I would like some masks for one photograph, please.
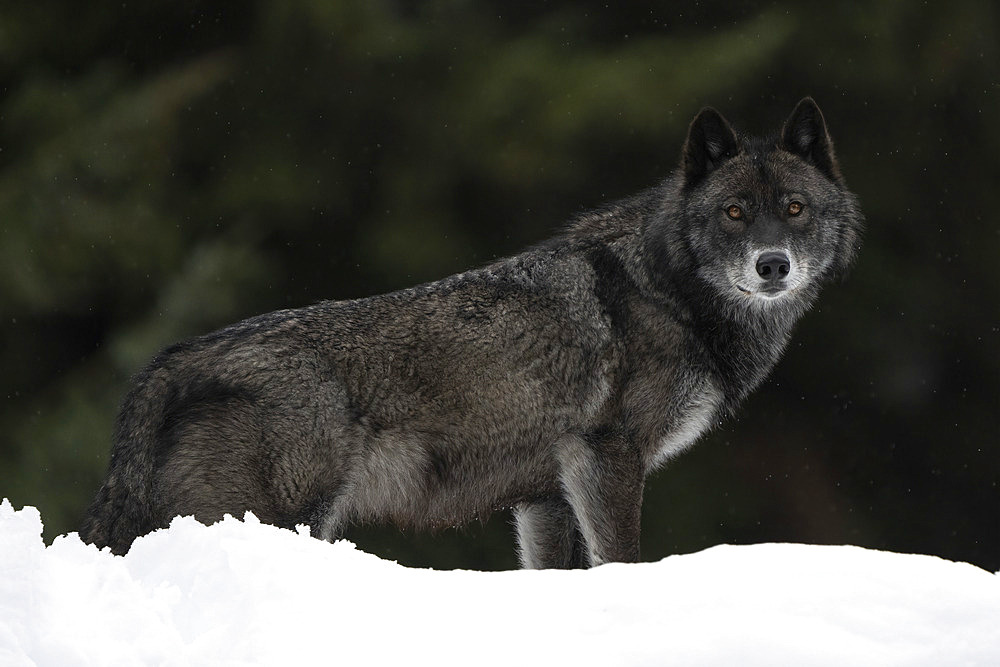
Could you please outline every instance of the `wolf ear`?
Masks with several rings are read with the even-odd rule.
[[[823,115],[816,103],[811,97],[805,97],[796,106],[783,128],[780,147],[800,157],[814,166],[836,182],[842,182],[842,177],[834,154],[832,141],[829,135]]]
[[[735,155],[738,151],[738,144],[736,136],[729,124],[718,111],[710,107],[706,107],[699,112],[690,125],[682,153],[682,163],[686,186],[693,186],[725,160]]]

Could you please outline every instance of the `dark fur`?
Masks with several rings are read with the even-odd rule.
[[[184,513],[206,522],[251,510],[263,521],[282,526],[308,523],[316,536],[335,540],[351,522],[386,521],[409,527],[451,526],[499,508],[514,507],[522,560],[526,567],[571,567],[637,559],[642,481],[653,468],[686,447],[758,385],[781,355],[795,322],[813,302],[821,284],[850,265],[858,243],[863,217],[841,179],[821,112],[809,98],[800,103],[776,139],[739,138],[717,111],[706,109],[692,122],[679,171],[653,189],[581,217],[554,239],[507,260],[401,292],[266,314],[167,349],[139,374],[118,418],[109,472],[80,533],[84,539],[122,554],[137,537]],[[753,268],[764,249],[788,251],[791,273],[771,295]],[[791,197],[806,205],[794,220],[786,213]],[[746,214],[737,222],[725,210],[737,203]]]

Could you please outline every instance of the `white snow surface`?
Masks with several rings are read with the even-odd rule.
[[[16,512],[6,499],[0,506],[0,665],[496,665],[1000,665],[1000,577],[973,566],[928,556],[896,554],[853,547],[791,544],[721,546],[652,563],[610,564],[583,571],[438,571],[407,568],[360,551],[348,542],[325,543],[298,532],[263,525],[251,515],[206,527],[187,517],[136,541],[124,558],[82,543],[74,532],[44,547],[40,513],[30,506]]]

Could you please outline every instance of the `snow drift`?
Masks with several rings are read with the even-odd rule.
[[[6,499],[0,507],[0,665],[266,664],[547,665],[846,665],[1000,664],[1000,578],[969,564],[848,547],[771,544],[715,547],[696,554],[669,557],[656,563],[606,565],[587,571],[519,571],[495,573],[409,569],[356,550],[349,542],[328,544],[298,533],[260,524],[252,515],[206,527],[189,518],[176,519],[170,528],[139,539],[125,558],[85,545],[72,533],[44,547],[40,514],[32,506],[16,512]]]

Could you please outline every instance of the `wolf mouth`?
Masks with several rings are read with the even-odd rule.
[[[738,284],[735,284],[736,288],[743,293],[749,296],[756,296],[758,295],[770,298],[775,298],[787,292],[792,291],[787,288],[770,288],[753,291]]]

